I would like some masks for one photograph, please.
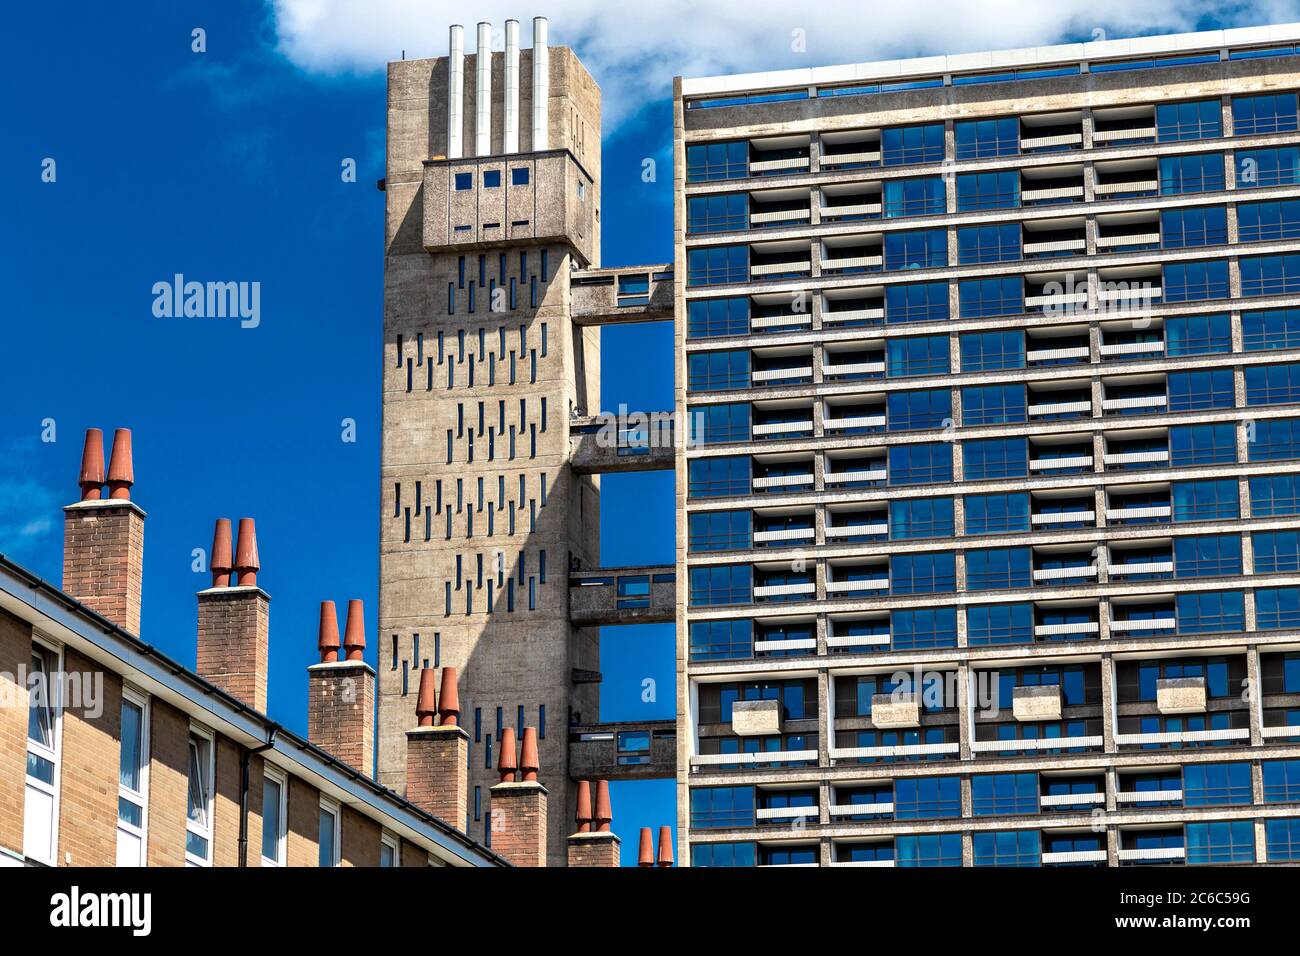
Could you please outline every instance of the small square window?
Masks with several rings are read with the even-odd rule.
[[[499,188],[501,184],[501,170],[487,170],[483,172],[483,188]]]
[[[530,170],[526,167],[519,167],[511,169],[511,184],[515,186],[530,184]]]
[[[473,188],[473,177],[472,173],[455,173],[454,183],[455,191],[461,191],[468,190]]]
[[[580,199],[585,199],[585,192],[586,194],[585,184],[583,181],[579,181],[577,185],[577,194]]]

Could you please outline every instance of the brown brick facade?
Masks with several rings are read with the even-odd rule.
[[[78,503],[65,508],[63,590],[132,634],[140,633],[142,587],[144,513],[129,501],[102,500]]]
[[[358,660],[314,665],[308,669],[308,739],[352,767],[371,777],[374,772],[375,673],[367,664]]]
[[[458,726],[433,726],[414,729],[408,732],[407,777],[407,799],[457,829],[465,832],[467,824],[468,774],[468,734]]]
[[[612,831],[572,834],[568,839],[568,867],[618,867],[620,863],[620,840]]]
[[[490,824],[492,849],[517,867],[544,867],[546,863],[547,789],[535,782],[505,782],[491,788]]]
[[[238,866],[238,844],[240,804],[241,759],[245,748],[226,738],[217,736],[215,786],[214,800],[213,865],[224,867]],[[248,841],[247,862],[249,866],[260,866],[262,839],[261,815],[263,794],[263,763],[261,755],[251,755],[249,767],[249,788]]]
[[[342,807],[340,865],[344,867],[375,867],[379,866],[381,828],[378,822],[359,813],[350,807]]]
[[[309,784],[295,777],[289,777],[287,845],[286,855],[288,865],[292,867],[315,867],[319,865],[319,841],[320,801],[319,792]]]
[[[150,759],[148,809],[147,862],[149,866],[183,866],[185,861],[186,822],[187,816],[189,719],[182,713],[156,697],[151,702]]]
[[[249,587],[213,588],[198,595],[198,634],[196,669],[201,676],[262,713],[266,712],[269,633],[269,596],[258,588]]]
[[[0,610],[0,700],[12,702],[12,706],[0,706],[0,847],[21,855],[23,847],[23,811],[25,796],[27,721],[27,687],[17,679],[30,666],[31,650],[31,627],[27,624]]]
[[[77,701],[70,692],[63,708],[59,808],[58,865],[87,866],[113,866],[116,862],[122,687],[121,678],[68,649],[64,657],[64,672],[69,678],[69,689],[77,682],[84,686],[102,674],[102,692],[92,707],[84,689]]]

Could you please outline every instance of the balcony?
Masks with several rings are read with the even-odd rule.
[[[782,704],[778,699],[769,700],[741,700],[733,702],[731,728],[733,733],[742,737],[780,734],[782,730]]]
[[[1156,683],[1157,699],[1157,709],[1163,714],[1205,713],[1207,701],[1206,683],[1204,677],[1159,679]]]
[[[1062,698],[1060,687],[1055,685],[1017,686],[1012,689],[1012,708],[1014,718],[1018,721],[1052,721],[1059,720],[1061,716]]]
[[[594,418],[573,419],[570,424],[570,458],[574,472],[578,474],[597,474],[671,470],[675,467],[675,431],[672,413],[652,413],[644,423],[602,415]]]
[[[615,780],[672,778],[676,771],[676,720],[661,720],[579,725],[569,727],[568,750],[568,768],[571,779],[610,779]]]
[[[871,709],[871,719],[874,726],[881,729],[912,728],[920,726],[920,709],[919,702],[915,694],[880,694],[872,696]]]
[[[886,758],[945,756],[957,755],[960,751],[960,744],[956,742],[906,745],[893,745],[855,748],[832,748],[830,755],[832,760],[877,759]]]
[[[673,320],[675,285],[673,265],[657,265],[588,270],[574,273],[571,279],[573,324],[581,326],[627,324]]]
[[[971,750],[975,753],[1028,752],[1044,750],[1055,750],[1099,748],[1103,746],[1103,736],[1091,736],[1008,740],[997,740],[975,741],[971,742]]]

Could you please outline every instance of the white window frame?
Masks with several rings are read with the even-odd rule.
[[[51,723],[49,728],[52,748],[33,740],[27,734],[25,753],[51,762],[53,766],[53,784],[25,774],[25,794],[37,793],[51,802],[51,817],[48,847],[29,846],[26,826],[31,812],[29,799],[25,799],[24,816],[24,857],[46,865],[57,866],[61,787],[61,738],[63,725],[61,692],[64,664],[63,647],[59,644],[33,635],[31,656],[41,654],[54,662],[47,676],[47,688],[50,698]]]
[[[400,855],[400,843],[397,837],[391,834],[387,831],[383,830],[380,837],[381,847],[381,867],[382,865],[382,847],[386,846],[390,848],[392,855],[392,867],[397,868],[401,866]]]
[[[187,777],[186,826],[187,839],[185,850],[186,866],[208,867],[212,865],[213,851],[213,822],[215,775],[215,736],[213,732],[195,723],[190,723],[189,736],[207,741],[206,794],[205,816],[207,824],[203,826],[189,819],[188,813],[189,759],[189,748],[190,742],[187,737]],[[188,847],[188,837],[191,833],[206,840],[207,853],[204,857],[191,853]]]
[[[276,782],[280,789],[278,828],[276,835],[276,859],[271,859],[262,852],[261,859],[262,867],[280,867],[286,865],[288,794],[288,776],[284,771],[268,763],[264,767],[264,776]],[[265,804],[262,815],[263,827],[266,826]],[[263,839],[265,842],[265,829],[263,829]]]
[[[320,811],[332,813],[334,822],[333,829],[333,858],[331,862],[325,865],[329,867],[339,867],[341,860],[341,805],[335,800],[322,796],[320,800]],[[318,834],[318,853],[319,851],[319,832]]]
[[[125,684],[122,692],[123,704],[129,703],[139,708],[141,716],[140,745],[139,790],[133,791],[121,782],[119,773],[119,801],[124,800],[141,807],[141,824],[137,827],[122,820],[119,812],[117,823],[119,847],[118,866],[146,866],[148,819],[149,774],[151,760],[150,741],[150,700],[147,695]],[[134,863],[122,863],[121,858],[121,847],[124,835],[127,839],[137,839],[139,843],[139,859]],[[119,748],[122,740],[119,733]]]

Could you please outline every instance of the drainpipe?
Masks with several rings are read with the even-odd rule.
[[[244,748],[241,755],[240,768],[240,817],[238,843],[238,867],[243,868],[248,866],[248,815],[249,809],[250,767],[251,757],[273,748],[278,728],[271,727],[266,744],[254,748]]]

